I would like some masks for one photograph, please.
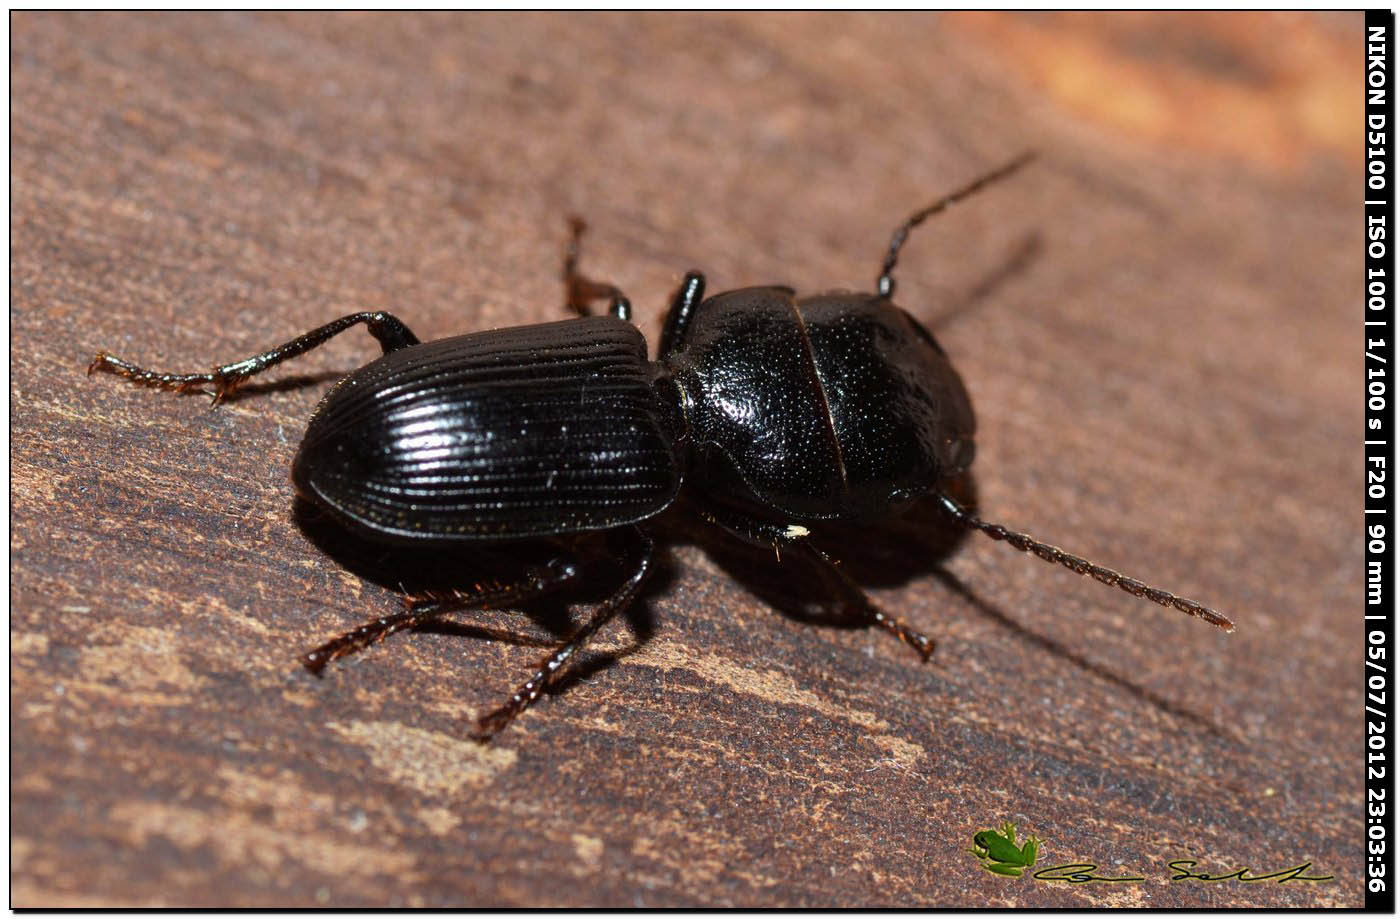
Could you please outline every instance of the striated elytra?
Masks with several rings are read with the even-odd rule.
[[[602,532],[614,538],[625,565],[626,578],[504,704],[478,719],[472,736],[489,739],[532,703],[598,630],[634,600],[654,561],[647,523],[686,491],[703,519],[748,542],[811,559],[840,603],[929,656],[934,642],[873,604],[813,539],[849,523],[892,517],[918,498],[930,497],[951,520],[1054,563],[1231,631],[1231,621],[1211,610],[975,516],[947,492],[974,459],[974,415],[962,380],[933,336],[893,301],[896,257],[913,226],[1027,162],[1023,156],[914,214],[895,231],[874,293],[842,292],[799,298],[787,287],[753,287],[704,297],[705,279],[698,271],[685,275],[667,314],[656,361],[650,361],[628,301],[615,286],[587,279],[576,270],[582,222],[575,219],[564,273],[570,304],[581,318],[421,342],[391,313],[365,312],[343,317],[262,354],[198,374],[157,373],[99,352],[90,366],[145,384],[188,392],[212,385],[216,403],[249,378],[362,323],[380,343],[385,354],[336,383],[315,410],[293,463],[292,478],[300,493],[370,539],[413,544],[477,544],[524,539],[558,540],[559,558],[456,591],[409,596],[402,612],[381,616],[313,650],[302,661],[318,674],[327,663],[395,633],[459,610],[509,606],[575,582],[580,569],[567,552],[568,535]],[[608,299],[610,316],[586,316],[590,302]]]
[[[340,381],[323,400],[309,424],[293,464],[293,479],[301,494],[333,510],[346,521],[380,538],[444,541],[523,538],[600,530],[636,523],[662,511],[678,494],[684,470],[675,448],[681,428],[656,393],[642,335],[632,324],[609,316],[588,318],[472,334],[396,349]]]

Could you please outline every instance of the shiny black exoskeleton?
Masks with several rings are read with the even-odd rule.
[[[586,279],[577,271],[578,220],[564,269],[570,304],[584,314],[591,300],[610,299],[611,314],[420,342],[396,317],[380,312],[348,315],[269,352],[201,374],[159,374],[99,353],[91,365],[140,382],[184,391],[213,385],[216,403],[245,380],[358,324],[365,324],[386,353],[336,384],[315,410],[295,459],[291,475],[300,493],[372,539],[439,544],[492,542],[608,531],[626,543],[627,579],[504,705],[480,719],[474,736],[489,739],[534,700],[600,627],[633,601],[653,562],[646,521],[668,508],[684,487],[705,519],[750,542],[808,556],[847,605],[929,657],[933,641],[875,607],[810,537],[823,528],[890,517],[918,498],[932,496],[952,519],[1044,559],[1229,629],[1230,621],[1201,606],[977,518],[945,492],[973,461],[974,414],[962,381],[934,337],[893,301],[893,267],[908,232],[925,218],[1022,165],[1023,157],[915,214],[895,232],[874,294],[844,292],[801,298],[786,287],[753,287],[704,298],[705,280],[697,271],[686,275],[668,311],[656,361],[648,361],[645,339],[630,321],[630,304],[617,288]],[[563,559],[461,592],[412,596],[403,612],[376,619],[310,652],[303,662],[317,673],[331,660],[452,611],[510,604],[565,586],[577,576],[577,566]]]

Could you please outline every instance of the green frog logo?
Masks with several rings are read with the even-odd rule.
[[[976,833],[973,838],[973,847],[967,851],[982,861],[982,867],[990,872],[1011,877],[1021,877],[1024,870],[1035,865],[1042,840],[1032,836],[1027,837],[1023,845],[1017,846],[1015,825],[1008,821],[1003,823],[1000,831],[986,830]]]

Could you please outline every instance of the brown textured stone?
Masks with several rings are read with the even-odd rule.
[[[744,15],[19,15],[11,16],[12,905],[141,905],[1358,906],[1362,900],[1359,483],[1359,144],[1334,139],[1360,125],[1360,17],[999,17]],[[242,357],[352,309],[391,308],[423,338],[561,316],[564,214],[587,215],[586,266],[627,290],[650,337],[681,271],[702,267],[715,289],[786,282],[805,290],[870,285],[889,231],[906,212],[1030,147],[1038,164],[920,230],[902,256],[900,302],[937,327],[979,407],[978,499],[986,515],[1220,608],[1240,625],[1233,637],[927,520],[828,541],[879,603],[940,639],[930,665],[886,636],[806,614],[807,578],[672,516],[667,561],[630,626],[611,629],[584,671],[484,749],[464,739],[464,726],[524,677],[539,647],[481,640],[467,627],[399,636],[314,678],[297,666],[299,653],[385,609],[411,560],[345,548],[326,526],[295,512],[286,472],[303,424],[329,381],[375,353],[368,337],[349,333],[220,408],[82,374],[94,349],[177,371]],[[1045,840],[1041,865],[1088,860],[1145,884],[1069,886],[988,875],[966,851],[974,832],[1008,819]],[[1165,861],[1184,856],[1220,873],[1312,863],[1329,884],[1169,883]],[[487,614],[486,626],[535,636],[565,627],[549,609],[534,618]]]

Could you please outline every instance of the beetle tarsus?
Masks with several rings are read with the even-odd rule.
[[[201,387],[217,382],[217,370],[212,373],[179,374],[159,372],[144,368],[109,354],[104,351],[98,351],[88,367],[87,374],[90,378],[98,370],[114,374],[134,383],[181,393],[204,392]]]
[[[379,642],[397,632],[418,626],[441,615],[442,610],[417,607],[397,614],[382,616],[347,632],[303,655],[302,664],[313,674],[320,676],[329,663]]]
[[[112,373],[137,384],[163,389],[181,394],[198,393],[211,395],[211,407],[216,406],[232,394],[248,375],[234,370],[240,365],[231,365],[216,368],[210,372],[183,374],[160,372],[141,367],[111,355],[99,350],[88,367],[88,376],[99,370]],[[213,386],[212,392],[204,387]]]

